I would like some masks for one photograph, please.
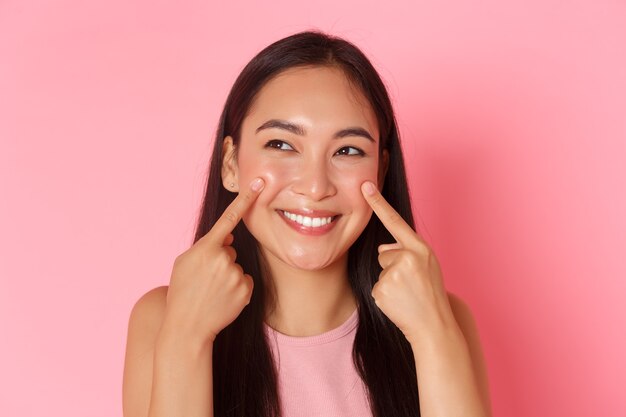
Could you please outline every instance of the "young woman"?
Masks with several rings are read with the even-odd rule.
[[[204,199],[193,246],[175,259],[169,287],[158,287],[139,298],[130,315],[123,387],[124,417],[227,416],[289,416],[482,417],[491,416],[486,371],[474,321],[465,303],[445,290],[436,256],[415,230],[395,116],[385,87],[373,66],[359,49],[345,40],[312,30],[287,37],[265,48],[247,64],[233,85],[219,121]]]

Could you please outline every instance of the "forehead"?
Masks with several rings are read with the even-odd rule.
[[[268,119],[279,118],[302,123],[312,129],[334,129],[351,125],[358,125],[368,130],[374,137],[378,138],[377,118],[369,102],[359,89],[352,85],[341,69],[326,67],[301,67],[286,70],[269,80],[256,95],[244,120],[244,129],[254,129]]]

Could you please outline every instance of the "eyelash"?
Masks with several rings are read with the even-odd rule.
[[[273,146],[270,145],[273,143],[280,143],[285,144],[291,147],[292,146],[282,140],[278,140],[274,139],[267,142],[265,146],[267,148],[271,148],[282,151],[287,151],[288,149],[286,150],[277,148]],[[347,146],[340,149],[340,150],[352,148],[358,152],[357,154],[341,154],[344,156],[365,156],[365,154],[361,149],[351,146]]]

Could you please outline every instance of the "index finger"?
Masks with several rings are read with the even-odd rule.
[[[398,242],[405,246],[409,245],[415,239],[416,235],[415,231],[406,222],[402,217],[385,199],[372,182],[366,181],[361,186],[362,193],[365,199],[386,228]]]
[[[217,243],[221,245],[228,234],[232,232],[241,219],[244,214],[257,198],[264,186],[264,182],[261,178],[257,178],[250,183],[248,188],[244,191],[240,192],[224,211],[207,234],[210,241]]]

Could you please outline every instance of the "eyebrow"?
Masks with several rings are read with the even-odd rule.
[[[282,129],[301,136],[305,136],[307,133],[303,126],[283,120],[277,119],[270,119],[257,128],[255,134],[262,130],[273,128]],[[349,136],[361,136],[375,143],[375,140],[368,131],[361,127],[356,126],[340,130],[333,135],[333,139],[338,139]]]

